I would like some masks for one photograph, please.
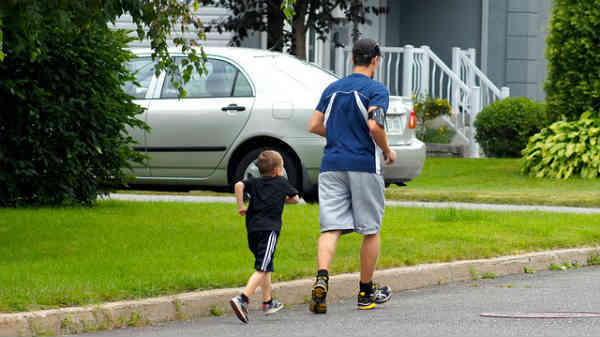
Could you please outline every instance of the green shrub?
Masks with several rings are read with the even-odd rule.
[[[579,120],[574,122],[562,121],[556,122],[531,138],[527,146],[523,151],[523,161],[522,172],[537,177],[549,177],[566,179],[574,175],[579,175],[584,178],[595,178],[599,176],[600,170],[600,118],[590,118],[594,114],[590,111],[586,111]]]
[[[74,203],[90,203],[100,194],[105,193],[128,178],[122,168],[131,167],[131,162],[142,162],[142,156],[131,148],[132,139],[126,134],[126,127],[147,127],[144,123],[135,118],[142,111],[120,87],[133,78],[123,65],[132,55],[123,49],[130,40],[123,31],[115,32],[108,29],[105,24],[83,26],[65,25],[59,22],[48,25],[38,39],[37,52],[18,52],[18,33],[4,31],[4,45],[7,55],[0,65],[0,182],[0,206],[11,206]]]
[[[424,136],[421,135],[422,131],[417,129],[417,137],[424,142],[429,144],[433,143],[438,144],[449,144],[452,140],[456,133],[454,129],[448,127],[444,127],[436,128],[426,127]]]
[[[492,157],[520,157],[521,151],[527,144],[528,139],[544,127],[548,126],[543,103],[534,102],[527,98],[523,97],[517,98],[507,98],[493,103],[485,107],[477,116],[475,122],[476,134],[475,138],[487,156]]]
[[[435,98],[428,95],[419,94],[412,96],[415,112],[417,116],[420,132],[417,132],[417,137],[423,141],[425,141],[426,131],[426,123],[440,116],[452,114],[452,110],[448,100],[446,99]]]
[[[597,44],[600,39],[600,0],[554,0],[546,51],[549,71],[545,86],[547,96],[548,112],[552,121],[560,120],[562,115],[569,121],[577,121],[582,113],[591,109],[594,111],[592,117],[599,118],[600,106],[600,49]]]

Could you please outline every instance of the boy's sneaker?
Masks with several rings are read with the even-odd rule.
[[[248,303],[243,301],[241,297],[242,296],[236,296],[230,300],[230,303],[233,310],[239,319],[244,323],[248,323]]]
[[[318,276],[313,286],[312,291],[312,299],[308,309],[315,314],[323,314],[327,312],[327,308],[326,299],[328,288],[328,276]]]
[[[371,294],[367,294],[364,292],[359,292],[358,297],[357,305],[357,309],[362,310],[367,310],[375,308],[376,304],[382,304],[390,300],[391,296],[391,288],[388,286],[378,287],[373,283],[373,290]]]
[[[265,314],[265,315],[269,315],[275,313],[283,308],[283,305],[276,299],[272,299],[271,303],[263,303],[262,309]]]

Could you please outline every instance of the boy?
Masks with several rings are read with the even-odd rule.
[[[243,292],[238,296],[231,299],[230,303],[238,318],[244,323],[248,323],[248,309],[249,298],[260,285],[263,297],[263,311],[267,314],[272,314],[282,309],[283,305],[271,296],[271,273],[273,269],[273,258],[282,223],[281,219],[284,203],[295,204],[300,201],[297,190],[283,176],[283,159],[279,153],[271,150],[261,152],[256,162],[262,177],[249,179],[235,183],[235,193],[240,215],[246,216],[246,223],[249,247],[255,257],[255,271],[249,280]],[[249,207],[245,206],[243,198],[245,192],[250,196]]]

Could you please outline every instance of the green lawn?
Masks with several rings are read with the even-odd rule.
[[[236,214],[235,204],[145,203],[105,201],[91,208],[0,209],[0,313],[88,304],[124,299],[141,298],[192,290],[242,286],[252,271],[252,257],[247,248],[244,219]],[[409,208],[386,208],[383,229],[382,253],[379,264],[380,268],[465,259],[486,258],[510,254],[559,248],[596,245],[600,243],[600,217],[592,215],[554,214],[536,212],[516,213]],[[284,228],[275,261],[274,281],[311,277],[315,271],[316,240],[318,236],[318,207],[314,205],[287,206],[284,215]],[[341,240],[332,269],[333,273],[356,271],[359,267],[358,257],[360,236],[351,234]]]
[[[410,182],[404,187],[392,186],[387,189],[386,198],[390,200],[441,201],[473,202],[484,203],[541,205],[554,205],[588,207],[600,207],[600,179],[590,180],[584,180],[576,177],[565,181],[546,178],[540,179],[522,175],[520,171],[519,159],[502,159],[484,158],[480,159],[458,158],[439,158],[431,157],[426,159],[422,174],[416,179]],[[168,194],[191,195],[212,195],[233,196],[232,194],[207,191],[193,191],[186,193],[123,190],[119,193]]]
[[[392,200],[449,201],[471,202],[558,205],[588,207],[600,207],[600,179],[588,180],[573,178],[566,181],[553,179],[541,179],[522,175],[519,170],[520,166],[519,159],[493,159],[489,158],[481,159],[457,158],[427,158],[421,176],[408,183],[406,187],[399,187],[395,186],[387,189],[386,198]]]

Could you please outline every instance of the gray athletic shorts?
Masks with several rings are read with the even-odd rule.
[[[383,176],[374,173],[347,171],[328,171],[320,173],[318,182],[319,190],[319,202],[320,212],[319,219],[321,227],[321,232],[340,230],[344,233],[356,232],[363,235],[377,234],[380,230],[384,211],[384,198],[385,188]]]

